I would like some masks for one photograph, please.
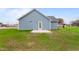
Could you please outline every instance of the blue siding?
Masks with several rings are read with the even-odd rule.
[[[57,29],[58,27],[58,23],[51,23],[51,29]]]
[[[19,25],[19,29],[22,30],[31,30],[33,25],[32,26],[32,21],[25,21],[25,22],[20,20]]]
[[[49,20],[40,14],[36,11],[33,11],[33,12],[26,16],[20,20],[19,21],[19,29],[22,30],[30,30],[34,29],[34,30],[38,29],[38,21],[42,21],[42,29],[45,30],[51,30],[51,24]]]

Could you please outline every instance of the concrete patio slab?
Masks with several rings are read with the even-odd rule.
[[[51,33],[51,31],[47,30],[32,30],[31,33]]]

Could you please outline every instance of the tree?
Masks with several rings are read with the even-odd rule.
[[[62,18],[58,18],[58,23],[60,24],[64,24],[64,19]]]
[[[63,18],[58,18],[57,21],[58,19],[58,24],[63,26],[63,29],[65,27],[64,20]]]

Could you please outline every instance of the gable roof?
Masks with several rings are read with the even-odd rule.
[[[56,21],[56,18],[53,16],[47,16],[47,19],[48,17],[50,21]]]
[[[44,15],[35,9],[33,9],[33,10],[27,13],[18,19],[19,20],[20,20],[34,11],[35,11],[44,17],[48,20],[50,21],[49,18]]]

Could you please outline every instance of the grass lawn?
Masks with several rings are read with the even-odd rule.
[[[29,32],[31,31],[20,31],[16,29],[0,29],[0,50],[18,51],[22,50],[29,51],[71,51],[76,50],[74,51],[79,50],[79,28],[77,27],[65,27],[63,30],[63,28],[55,30],[52,30],[52,33],[49,34],[45,33],[47,34],[43,33],[35,34]]]

